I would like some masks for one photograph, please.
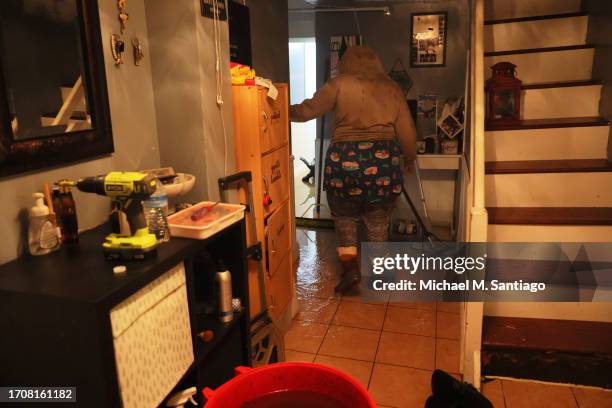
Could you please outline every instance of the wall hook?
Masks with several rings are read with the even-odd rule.
[[[133,51],[134,65],[139,66],[144,57],[144,53],[143,52],[142,47],[138,38],[133,38],[132,41]]]

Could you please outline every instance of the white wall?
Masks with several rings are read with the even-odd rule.
[[[126,41],[125,64],[118,68],[113,64],[109,48],[109,40],[111,32],[119,32],[116,1],[100,1],[101,32],[106,70],[115,152],[110,156],[44,171],[35,172],[0,180],[0,195],[3,199],[0,217],[0,229],[2,233],[2,245],[0,245],[0,265],[17,257],[23,249],[25,227],[26,211],[32,204],[31,194],[36,191],[42,191],[42,184],[46,182],[51,183],[62,178],[87,176],[101,174],[114,170],[134,170],[159,166],[159,155],[149,53],[147,37],[148,33],[144,10],[145,0],[130,0],[128,5],[130,18],[125,38],[138,36],[144,49],[145,59],[140,67],[133,66],[130,41]],[[107,198],[78,192],[74,192],[80,229],[88,229],[98,225],[107,219],[109,202]]]
[[[220,33],[221,67],[223,74],[222,95],[225,102],[220,110],[216,102],[215,55],[213,20],[201,16],[199,0],[148,0],[146,4],[146,17],[150,28],[151,58],[153,62],[153,76],[157,125],[161,155],[161,165],[173,166],[177,171],[191,173],[196,176],[195,186],[185,200],[217,199],[217,179],[225,174],[224,167],[231,173],[234,168],[234,155],[231,104],[231,89],[229,71],[229,38],[227,22],[220,22]],[[224,140],[223,124],[225,124],[227,145]]]

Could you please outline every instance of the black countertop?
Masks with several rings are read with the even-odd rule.
[[[170,241],[159,246],[156,254],[142,261],[108,261],[104,258],[101,245],[109,229],[104,225],[83,233],[79,236],[79,243],[75,245],[63,245],[59,251],[43,256],[25,256],[0,266],[0,293],[16,293],[33,296],[50,296],[76,302],[103,305],[109,308],[159,276],[198,250],[205,241],[177,238],[173,237]],[[115,274],[112,268],[117,265],[124,265],[128,268],[125,273]]]

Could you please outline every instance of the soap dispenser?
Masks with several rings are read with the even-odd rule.
[[[58,249],[60,245],[60,241],[57,234],[56,229],[50,219],[49,214],[49,208],[44,204],[44,193],[36,192],[32,196],[35,200],[35,204],[29,211],[28,244],[30,255],[44,255]]]

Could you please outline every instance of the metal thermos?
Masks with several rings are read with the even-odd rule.
[[[218,312],[220,321],[225,323],[233,321],[232,292],[231,274],[221,261],[218,265],[215,279],[217,287],[218,303]]]

